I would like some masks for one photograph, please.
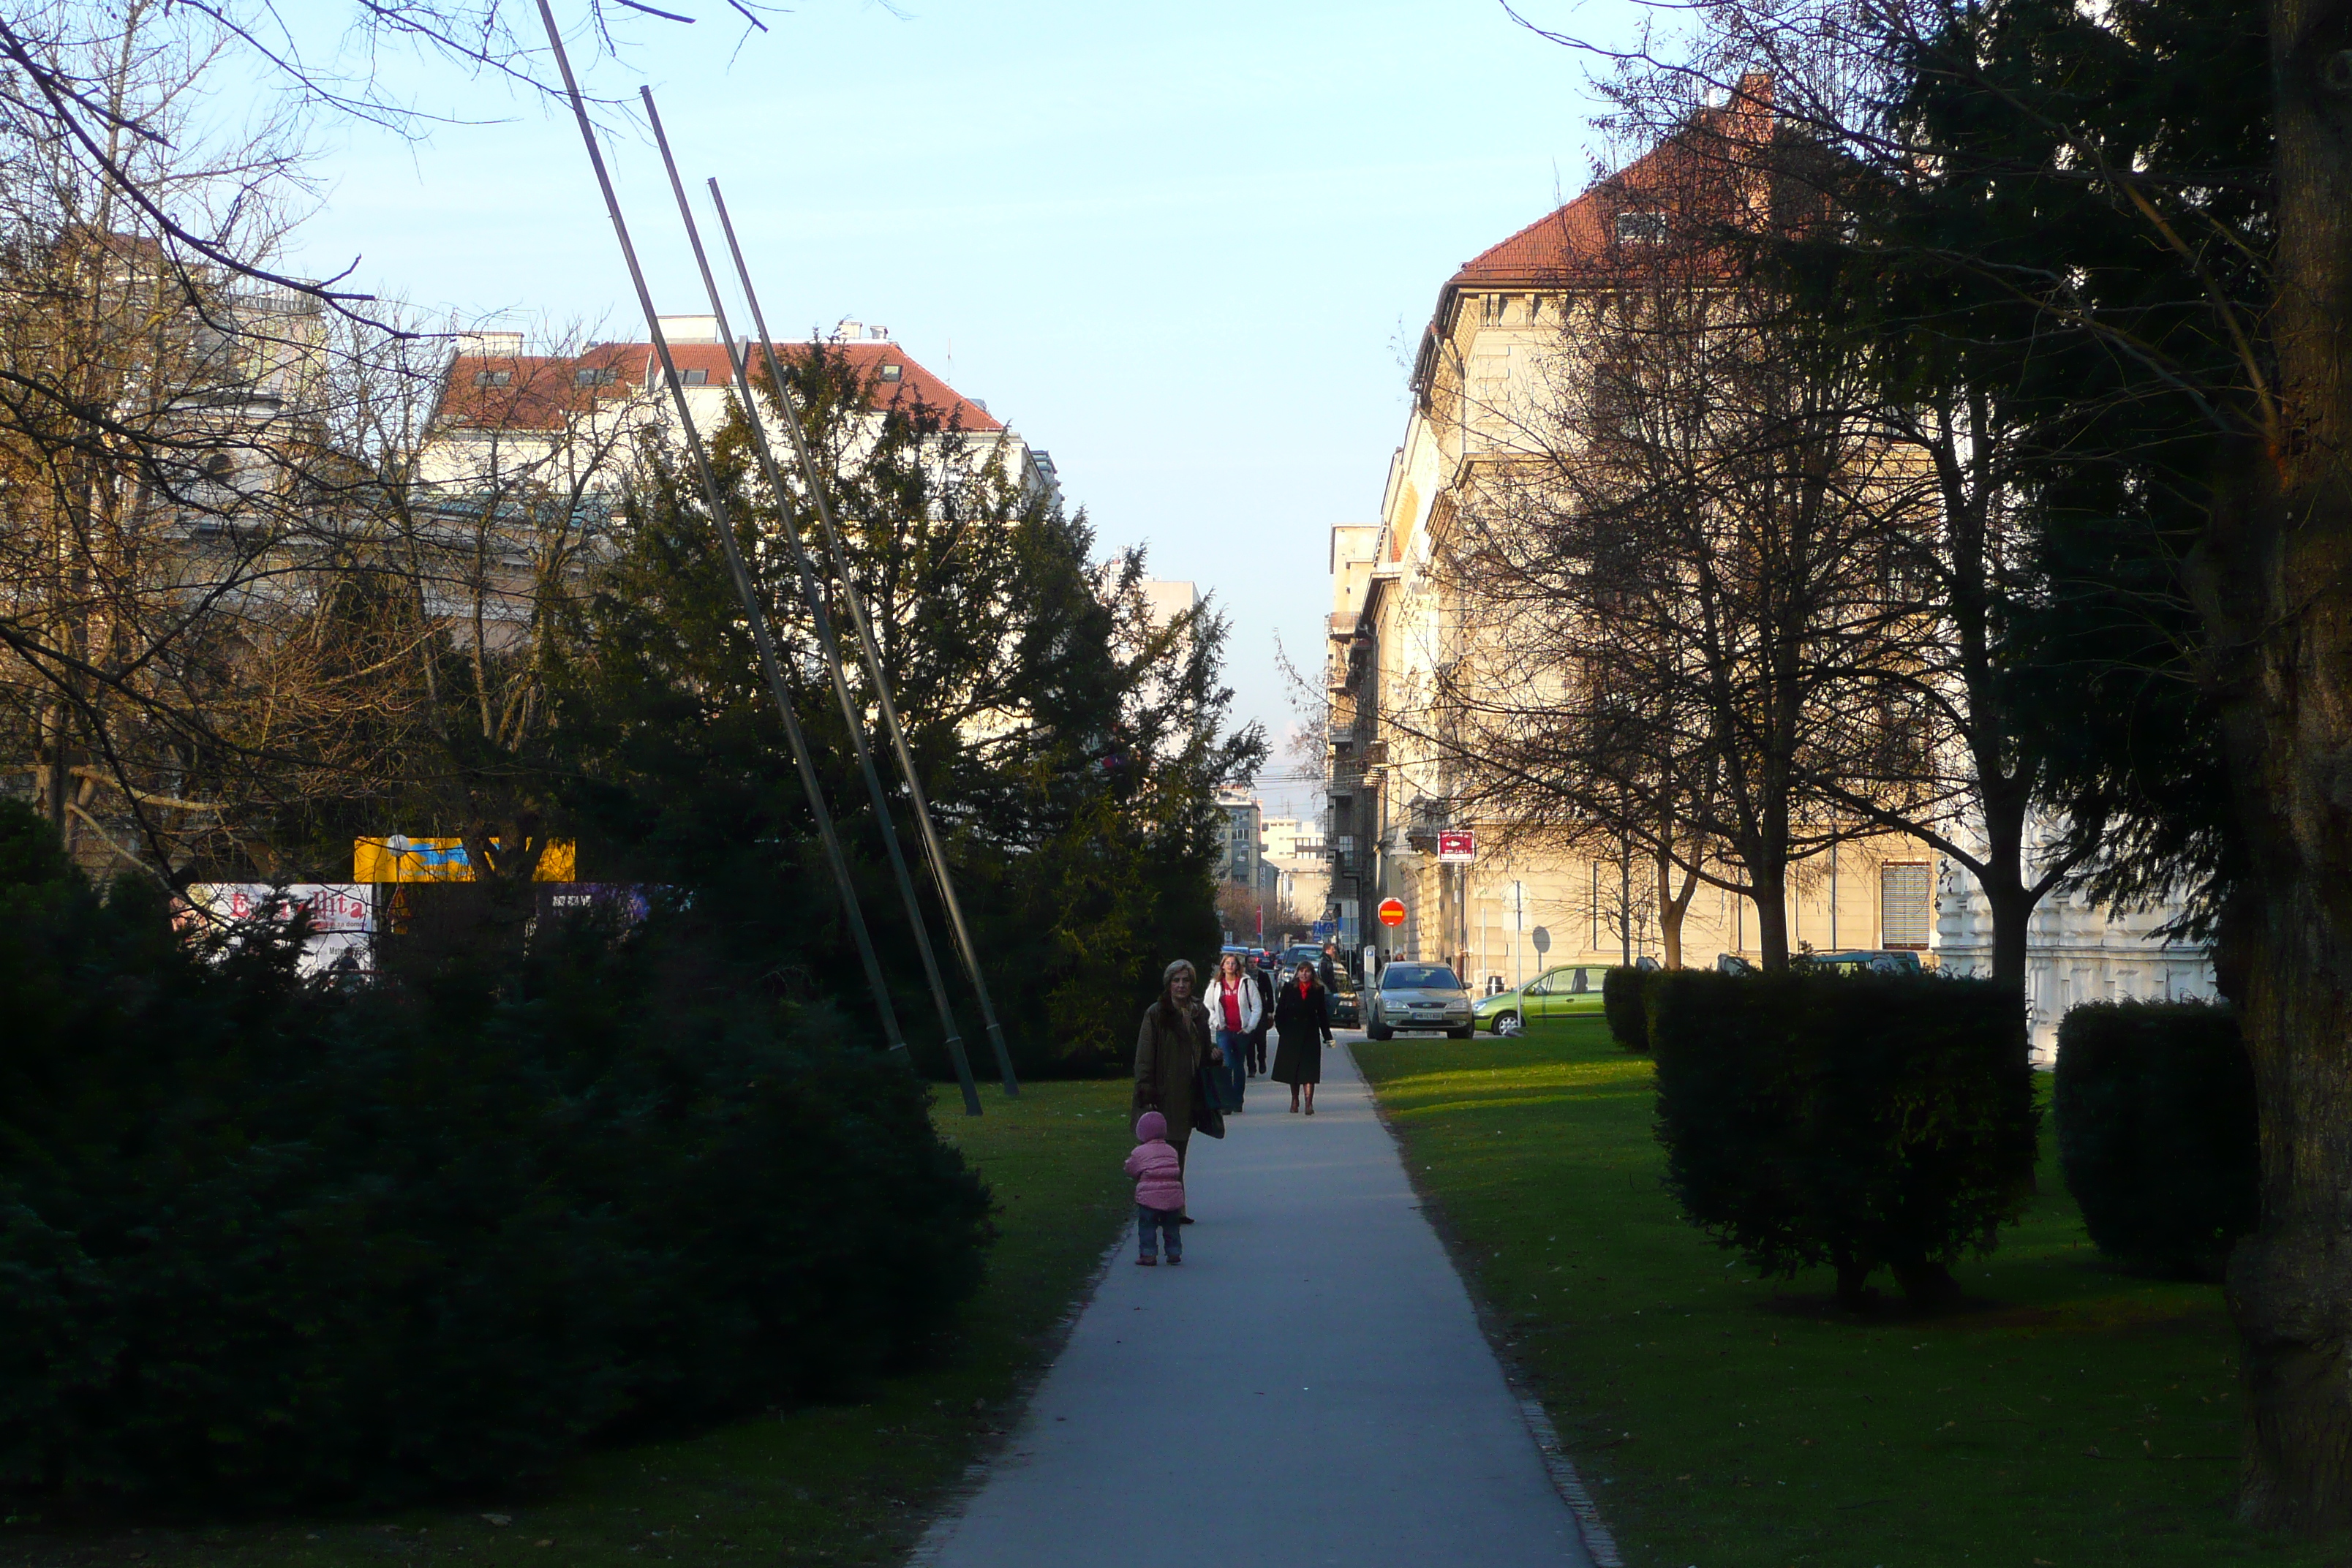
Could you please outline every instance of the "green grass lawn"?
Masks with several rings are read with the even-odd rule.
[[[37,1563],[299,1565],[303,1568],[383,1568],[389,1563],[581,1565],[768,1560],[851,1564],[898,1563],[967,1465],[1017,1415],[1019,1401],[1097,1261],[1131,1214],[1131,1186],[1118,1167],[1132,1142],[1125,1121],[1130,1086],[1124,1079],[1030,1084],[1014,1104],[990,1091],[982,1119],[965,1119],[951,1087],[940,1097],[935,1121],[988,1178],[998,1205],[999,1235],[982,1296],[936,1365],[880,1383],[856,1403],[800,1408],[687,1439],[612,1450],[582,1459],[548,1495],[476,1499],[469,1505],[213,1529],[50,1530],[20,1517],[0,1531],[0,1560]]]
[[[1540,1393],[1631,1563],[1641,1568],[1742,1568],[1812,1563],[1873,1568],[1972,1564],[2090,1568],[2243,1562],[2294,1566],[2343,1561],[2336,1552],[2256,1537],[2231,1521],[2239,1415],[2233,1342],[2217,1287],[2139,1280],[2114,1270],[2092,1249],[2063,1186],[2046,1120],[2040,1197],[1991,1258],[1957,1268],[1972,1309],[1926,1321],[1895,1309],[1857,1320],[1835,1311],[1828,1270],[1763,1283],[1681,1217],[1663,1185],[1664,1152],[1652,1138],[1651,1064],[1617,1050],[1597,1019],[1552,1027],[1520,1041],[1410,1041],[1353,1047],[1402,1141],[1416,1180],[1435,1201],[1465,1269],[1520,1367]]]

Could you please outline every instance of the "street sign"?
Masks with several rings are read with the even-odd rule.
[[[1378,907],[1378,918],[1383,925],[1392,928],[1402,926],[1407,919],[1407,910],[1400,899],[1390,898],[1383,900]]]
[[[1537,926],[1530,934],[1531,942],[1536,952],[1539,956],[1549,952],[1551,940],[1548,930],[1541,926]]]
[[[1336,937],[1339,930],[1337,921],[1332,920],[1319,920],[1313,922],[1312,929],[1312,939],[1318,943]]]
[[[1437,834],[1437,859],[1442,864],[1467,864],[1475,861],[1475,834],[1470,830],[1444,830]]]

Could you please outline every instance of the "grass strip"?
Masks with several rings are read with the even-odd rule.
[[[1652,1064],[1616,1048],[1597,1018],[1548,1027],[1517,1041],[1358,1043],[1354,1051],[1511,1359],[1540,1394],[1632,1564],[1670,1568],[1820,1563],[1888,1568],[1965,1563],[2027,1568],[2339,1563],[2342,1548],[2293,1543],[2245,1531],[2231,1521],[2240,1415],[2233,1338],[2217,1287],[2135,1279],[2093,1250],[2063,1185],[2046,1119],[2040,1196],[1991,1257],[1955,1269],[1971,1300],[1966,1310],[1923,1321],[1893,1303],[1857,1317],[1837,1310],[1828,1269],[1763,1283],[1678,1215],[1653,1133]]]
[[[206,1528],[92,1526],[58,1530],[21,1513],[0,1527],[0,1560],[35,1564],[239,1565],[358,1568],[434,1563],[490,1568],[604,1568],[664,1562],[708,1563],[752,1559],[850,1564],[898,1563],[971,1464],[1011,1425],[1078,1293],[1130,1214],[1131,1186],[1118,1167],[1132,1141],[1125,1121],[1130,1086],[1123,1079],[1029,1084],[1015,1103],[990,1095],[982,1119],[968,1120],[950,1094],[934,1109],[937,1126],[985,1175],[996,1197],[999,1231],[982,1292],[935,1363],[861,1391],[852,1402],[797,1408],[688,1438],[612,1449],[583,1458],[545,1496],[476,1500],[467,1505]]]

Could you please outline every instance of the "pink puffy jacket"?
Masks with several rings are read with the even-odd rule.
[[[1125,1172],[1137,1179],[1136,1202],[1142,1206],[1162,1211],[1181,1210],[1185,1205],[1179,1153],[1166,1140],[1167,1123],[1160,1111],[1147,1111],[1137,1120],[1136,1135],[1139,1142],[1124,1163]]]

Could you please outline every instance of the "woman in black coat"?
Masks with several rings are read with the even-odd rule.
[[[1314,1114],[1314,1090],[1321,1077],[1321,1050],[1331,1039],[1328,994],[1318,979],[1312,963],[1300,963],[1293,978],[1281,985],[1276,1003],[1274,1022],[1279,1041],[1269,1077],[1291,1086],[1291,1112],[1298,1112],[1303,1086],[1306,1114]]]

